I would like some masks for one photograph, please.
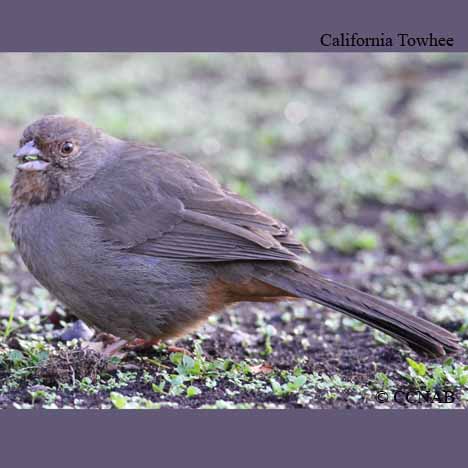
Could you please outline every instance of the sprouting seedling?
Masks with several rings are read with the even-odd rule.
[[[17,303],[15,298],[11,302],[9,315],[8,319],[3,336],[5,340],[7,340],[12,331],[12,327],[14,315],[16,309],[16,305]]]

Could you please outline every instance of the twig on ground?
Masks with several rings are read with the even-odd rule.
[[[468,263],[464,263],[449,265],[441,263],[435,262],[426,264],[407,267],[406,271],[415,277],[428,278],[439,275],[454,276],[468,273]]]

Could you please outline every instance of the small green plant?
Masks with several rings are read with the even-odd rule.
[[[283,396],[298,392],[304,385],[307,381],[307,377],[302,374],[295,376],[290,376],[287,382],[282,384],[277,381],[278,380],[272,379],[270,380],[271,388],[274,394],[279,397],[283,397]]]
[[[382,372],[377,372],[375,375],[375,379],[372,383],[372,387],[379,389],[388,389],[392,388],[396,385],[395,384],[391,378],[386,374]]]
[[[190,398],[198,395],[201,394],[201,390],[198,387],[191,385],[187,388],[186,392],[186,396]]]
[[[16,308],[16,299],[15,299],[11,302],[10,309],[10,310],[8,318],[3,335],[4,340],[7,340],[10,335],[12,331],[12,326],[15,312]]]
[[[457,363],[452,358],[448,358],[442,365],[425,365],[424,363],[415,361],[407,357],[409,373],[399,371],[399,374],[411,385],[419,389],[431,390],[446,386],[451,386],[459,388],[468,388],[468,365]]]
[[[177,404],[170,402],[154,402],[139,396],[127,396],[123,395],[118,392],[110,392],[109,398],[114,408],[122,410],[129,409],[159,409],[165,407],[169,407],[173,408],[177,407]]]

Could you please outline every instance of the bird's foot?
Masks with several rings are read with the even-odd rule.
[[[101,342],[105,345],[113,344],[120,340],[120,338],[116,336],[109,333],[101,332],[95,336],[95,341],[100,342]]]
[[[148,350],[152,348],[154,346],[159,344],[161,340],[157,339],[154,339],[146,340],[138,338],[127,343],[127,349],[138,351]]]
[[[160,340],[150,340],[136,339],[129,341],[124,339],[120,339],[112,335],[105,334],[107,335],[101,337],[103,342],[108,344],[106,345],[101,352],[105,357],[111,357],[117,355],[121,351],[126,350],[137,351],[148,350],[154,345],[158,344]]]
[[[106,346],[105,346],[101,352],[102,355],[107,358],[112,357],[118,355],[121,350],[127,345],[128,341],[123,339],[119,339],[113,343]]]
[[[104,345],[101,351],[101,354],[106,357],[110,357],[118,355],[122,351],[128,350],[137,352],[150,350],[154,346],[161,344],[161,339],[154,339],[146,340],[138,338],[131,341],[119,338],[109,334],[100,334],[98,337]],[[167,345],[167,351],[170,353],[182,353],[190,356],[191,352],[185,348],[173,345]]]
[[[188,356],[192,356],[192,353],[188,350],[185,348],[173,345],[169,345],[168,344],[167,349],[170,353],[181,353]]]
[[[161,339],[152,339],[148,340],[140,339],[136,339],[126,345],[127,348],[136,351],[141,351],[150,349],[154,346],[161,344]],[[177,346],[173,345],[167,345],[166,349],[171,353],[182,353],[186,355],[191,355],[190,351],[182,347]]]
[[[150,349],[154,346],[161,344],[161,340],[157,339],[149,340],[145,340],[138,338],[127,344],[127,348],[136,351],[141,351]],[[178,346],[167,344],[166,349],[171,353],[181,353],[186,355],[190,357],[192,353],[187,349],[180,347],[182,346]]]

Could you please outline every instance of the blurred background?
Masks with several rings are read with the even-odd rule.
[[[0,265],[2,292],[0,305],[9,303],[13,289],[28,283],[15,260],[8,235],[6,216],[14,162],[11,158],[24,127],[46,113],[60,113],[79,117],[115,136],[151,142],[182,153],[204,165],[232,189],[293,226],[298,235],[314,253],[307,262],[332,275],[358,283],[399,302],[425,306],[434,319],[442,321],[448,317],[459,324],[468,323],[465,274],[436,281],[409,281],[422,269],[468,262],[468,56],[455,54],[23,54],[0,54]],[[381,275],[388,279],[369,284],[369,279]]]

